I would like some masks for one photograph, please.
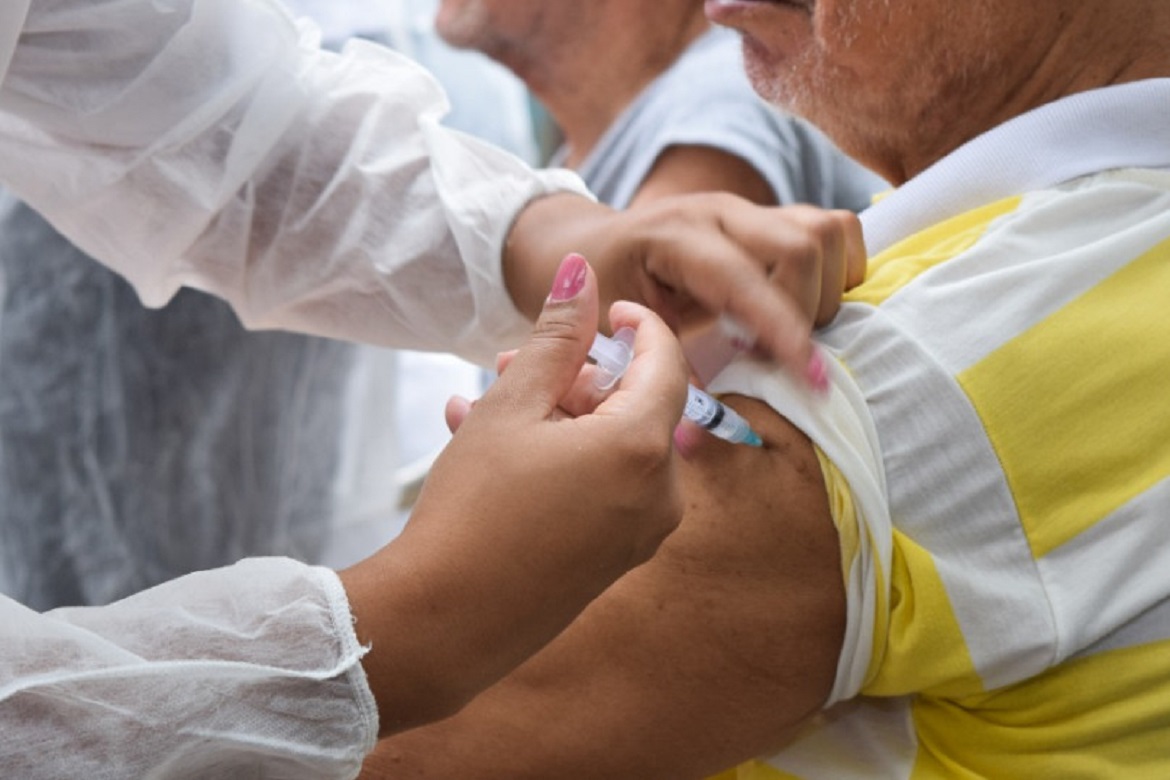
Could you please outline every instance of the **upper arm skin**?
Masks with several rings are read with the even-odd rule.
[[[679,145],[666,148],[658,157],[631,202],[631,207],[664,197],[702,192],[728,192],[760,205],[769,206],[777,205],[777,198],[771,186],[755,167],[740,157],[713,147],[690,145]]]
[[[619,581],[548,647],[453,718],[385,741],[367,762],[363,778],[598,780],[697,780],[778,747],[828,698],[843,638],[845,606],[837,535],[829,512],[820,468],[808,439],[760,402],[736,398],[731,404],[742,411],[767,441],[763,450],[709,440],[683,468],[687,510],[682,523],[653,559]]]

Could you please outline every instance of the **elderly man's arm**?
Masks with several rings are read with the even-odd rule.
[[[763,450],[705,440],[686,468],[687,512],[680,528],[664,544],[655,558],[620,580],[544,651],[452,719],[384,742],[367,762],[364,778],[636,779],[640,780],[701,778],[782,745],[825,702],[833,682],[843,638],[845,607],[838,538],[830,514],[820,467],[809,440],[760,402],[733,400],[767,441]]]
[[[631,204],[637,206],[663,197],[698,192],[729,192],[757,204],[767,206],[778,205],[777,195],[762,174],[751,164],[740,157],[712,147],[692,145],[676,145],[664,150],[640,187]]]

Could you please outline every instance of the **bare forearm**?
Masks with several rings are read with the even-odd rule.
[[[578,252],[594,263],[603,251],[603,242],[610,231],[616,212],[607,206],[571,194],[559,194],[533,200],[516,218],[505,244],[503,263],[505,281],[514,303],[519,310],[530,317],[535,317],[548,293],[550,282],[562,257],[571,252]],[[602,302],[613,300],[612,295],[607,298],[603,279]]]
[[[532,202],[518,217],[508,238],[504,261],[506,282],[518,309],[531,317],[538,311],[557,260],[567,252],[580,252],[593,259],[607,252],[614,235],[617,213],[607,206],[568,194],[545,197]],[[639,208],[659,199],[689,194],[722,192],[737,195],[749,202],[764,206],[776,205],[776,198],[767,183],[754,168],[737,157],[704,147],[673,147],[662,154],[640,189],[632,207]],[[634,264],[636,255],[627,258]]]

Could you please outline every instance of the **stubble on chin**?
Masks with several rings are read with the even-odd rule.
[[[907,40],[891,38],[898,25],[890,25],[890,0],[858,0],[834,5],[831,17],[820,19],[806,46],[779,56],[744,40],[744,66],[753,86],[766,101],[810,121],[828,135],[843,151],[895,181],[903,178],[905,161],[929,150],[925,147],[946,136],[948,127],[974,84],[986,83],[993,75],[992,68],[977,55],[964,56],[936,40],[933,46],[914,47],[913,56],[907,56]],[[945,23],[961,25],[968,35],[988,36],[979,15],[964,16],[949,8]]]
[[[769,103],[811,121],[830,133],[852,113],[849,106],[855,102],[846,94],[858,79],[837,61],[843,53],[848,53],[863,34],[863,21],[867,18],[860,5],[876,5],[888,10],[888,0],[843,0],[820,12],[827,16],[813,15],[805,44],[786,50],[770,49],[745,37],[743,50],[745,70],[755,90]]]
[[[752,54],[745,48],[744,66],[749,79],[757,93],[769,104],[807,120],[823,131],[840,147],[859,159],[862,151],[868,151],[871,143],[866,136],[875,129],[861,120],[856,103],[845,86],[856,80],[843,70],[819,60],[812,52],[806,51],[779,59],[765,60]]]

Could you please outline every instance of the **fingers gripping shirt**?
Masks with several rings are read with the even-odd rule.
[[[225,297],[249,327],[282,328],[391,346],[448,350],[487,364],[501,348],[514,346],[529,327],[507,296],[499,266],[503,241],[515,216],[530,199],[555,191],[586,193],[578,178],[566,171],[535,172],[510,155],[439,125],[448,103],[439,85],[417,65],[378,46],[355,40],[340,55],[318,50],[315,28],[297,25],[273,0],[61,0],[31,5],[16,48],[0,49],[0,63],[10,63],[0,93],[0,179],[78,245],[132,281],[147,305],[162,305],[184,284]]]

